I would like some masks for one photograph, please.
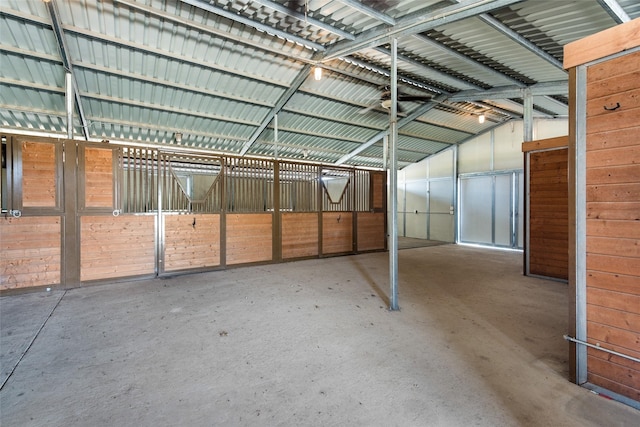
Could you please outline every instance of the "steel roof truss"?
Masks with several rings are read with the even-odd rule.
[[[65,36],[57,9],[56,0],[51,0],[45,3],[51,16],[52,28],[59,47],[64,68],[71,74],[71,79],[75,104],[85,140],[89,140],[88,127],[78,88],[77,80],[73,70],[73,66],[66,43]]]
[[[244,145],[239,154],[243,157],[255,142],[273,119],[284,106],[303,84],[308,77],[312,67],[310,64],[306,64],[301,70],[293,81],[291,85],[282,95],[278,100],[271,111],[267,115],[249,140]]]
[[[262,24],[232,12],[219,8],[201,0],[179,0],[184,3],[204,10],[223,17],[243,24],[256,29],[265,33],[274,35],[290,41],[313,49],[321,52],[325,51],[325,47],[322,45],[294,35],[284,31],[279,30],[270,26]]]
[[[630,17],[616,0],[596,0],[601,6],[614,20],[618,24],[630,21]]]
[[[352,41],[340,41],[326,51],[323,60],[324,61],[352,54],[360,50],[379,46],[388,42],[390,37],[398,38],[423,32],[446,23],[450,23],[516,3],[522,0],[460,0],[458,3],[435,10],[429,13],[422,11],[413,14],[396,22],[396,25],[390,28],[384,25],[366,32]]]

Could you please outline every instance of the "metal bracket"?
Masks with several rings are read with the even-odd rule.
[[[620,103],[618,102],[615,103],[617,104],[613,107],[607,107],[605,104],[604,109],[607,111],[614,111],[621,107]]]

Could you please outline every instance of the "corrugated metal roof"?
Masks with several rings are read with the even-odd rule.
[[[398,34],[398,72],[401,96],[438,97],[400,102],[398,149],[400,166],[410,164],[523,114],[523,94],[501,99],[486,91],[548,82],[552,96],[534,96],[534,117],[567,116],[566,72],[560,68],[564,44],[616,25],[619,20],[594,1],[494,0],[490,3],[429,0],[346,1],[332,0],[152,0],[52,1],[50,6],[40,0],[4,0],[0,5],[0,112],[3,133],[23,133],[66,136],[65,53],[79,91],[83,117],[75,110],[74,129],[80,139],[85,129],[91,140],[112,140],[256,155],[298,159],[376,167],[382,166],[382,140],[389,126],[388,111],[380,106],[389,85],[391,63],[388,33]],[[631,19],[640,17],[640,4],[633,0],[617,0],[621,8]],[[64,50],[52,30],[59,23],[63,34]],[[312,66],[323,67],[322,80],[313,80]],[[480,112],[488,118],[483,125],[476,120]],[[184,135],[179,145],[174,138],[175,131]],[[278,144],[274,146],[277,114]],[[446,99],[459,93],[456,102]]]

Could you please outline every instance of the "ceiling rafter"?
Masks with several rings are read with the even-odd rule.
[[[279,30],[273,27],[259,23],[243,16],[234,13],[214,6],[209,3],[202,0],[179,0],[182,2],[192,6],[223,17],[243,24],[256,29],[265,33],[273,35],[298,44],[302,46],[306,46],[317,51],[322,52],[326,50],[324,46],[284,31]]]
[[[565,72],[562,62],[557,59],[521,35],[493,17],[485,13],[478,16],[479,19],[520,45],[557,68]]]
[[[458,3],[438,9],[426,14],[422,12],[414,14],[397,21],[395,26],[390,28],[384,25],[364,33],[352,41],[341,41],[332,46],[323,53],[322,62],[343,56],[349,55],[363,49],[376,47],[386,43],[392,37],[402,37],[423,32],[446,23],[453,22],[516,3],[522,0],[461,0]]]
[[[441,95],[435,99],[422,105],[422,106],[413,111],[410,115],[398,121],[397,128],[399,129],[435,107],[440,102],[446,100],[446,95]],[[346,154],[338,160],[335,164],[340,165],[344,163],[360,153],[374,144],[389,134],[389,130],[387,129],[378,133],[367,141],[363,143],[356,149]]]
[[[240,152],[240,156],[244,156],[251,147],[273,119],[305,81],[308,77],[312,69],[311,65],[306,64],[300,71],[289,87],[280,97],[270,112],[265,117],[260,125],[253,134],[251,138],[246,142]]]
[[[453,94],[449,97],[449,101],[473,101],[497,99],[503,99],[520,98],[524,97],[525,92],[529,91],[534,96],[561,95],[566,95],[568,92],[568,81],[558,81],[556,82],[547,82],[539,83],[526,87],[515,85],[506,86],[483,90],[473,90],[463,91]]]
[[[123,0],[113,0],[115,4],[119,4],[160,18],[186,27],[196,29],[204,33],[209,34],[231,41],[281,56],[284,56],[298,61],[305,62],[311,61],[308,57],[293,54],[290,52],[284,51],[280,48],[270,46],[240,35],[232,35],[226,31],[216,29],[179,16],[162,11],[152,7],[139,4],[135,2]]]
[[[53,31],[58,44],[63,65],[65,69],[71,76],[73,91],[74,102],[81,125],[83,134],[86,140],[89,140],[88,126],[84,111],[76,77],[73,70],[73,65],[66,42],[65,34],[59,17],[59,13],[57,9],[57,5],[55,0],[49,0],[46,4],[48,10],[51,17]]]
[[[596,0],[600,5],[614,20],[618,24],[630,21],[630,17],[619,3],[615,0]]]
[[[387,15],[361,3],[356,0],[338,0],[342,3],[368,16],[384,23],[391,26],[396,25],[396,20],[388,15]]]
[[[299,20],[307,23],[324,30],[339,36],[344,39],[351,40],[355,39],[354,35],[350,33],[318,20],[317,20],[290,8],[268,0],[252,0],[252,3],[256,3],[274,10]]]
[[[418,34],[413,36],[415,38],[427,44],[444,52],[449,55],[453,56],[457,59],[480,68],[485,72],[489,73],[499,78],[503,78],[510,81],[514,84],[524,88],[526,85],[518,80],[472,58],[462,54],[451,48],[439,42]],[[559,103],[560,102],[550,97],[549,99]],[[566,108],[567,104],[561,104]]]

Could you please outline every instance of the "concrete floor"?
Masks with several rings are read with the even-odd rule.
[[[562,337],[567,329],[567,284],[521,276],[522,254],[451,245],[400,250],[399,312],[388,311],[388,254],[380,253],[243,268],[171,278],[94,286],[66,291],[40,292],[0,297],[2,382],[0,425],[5,426],[529,426],[639,426],[640,411],[594,394],[567,381],[567,345]]]

